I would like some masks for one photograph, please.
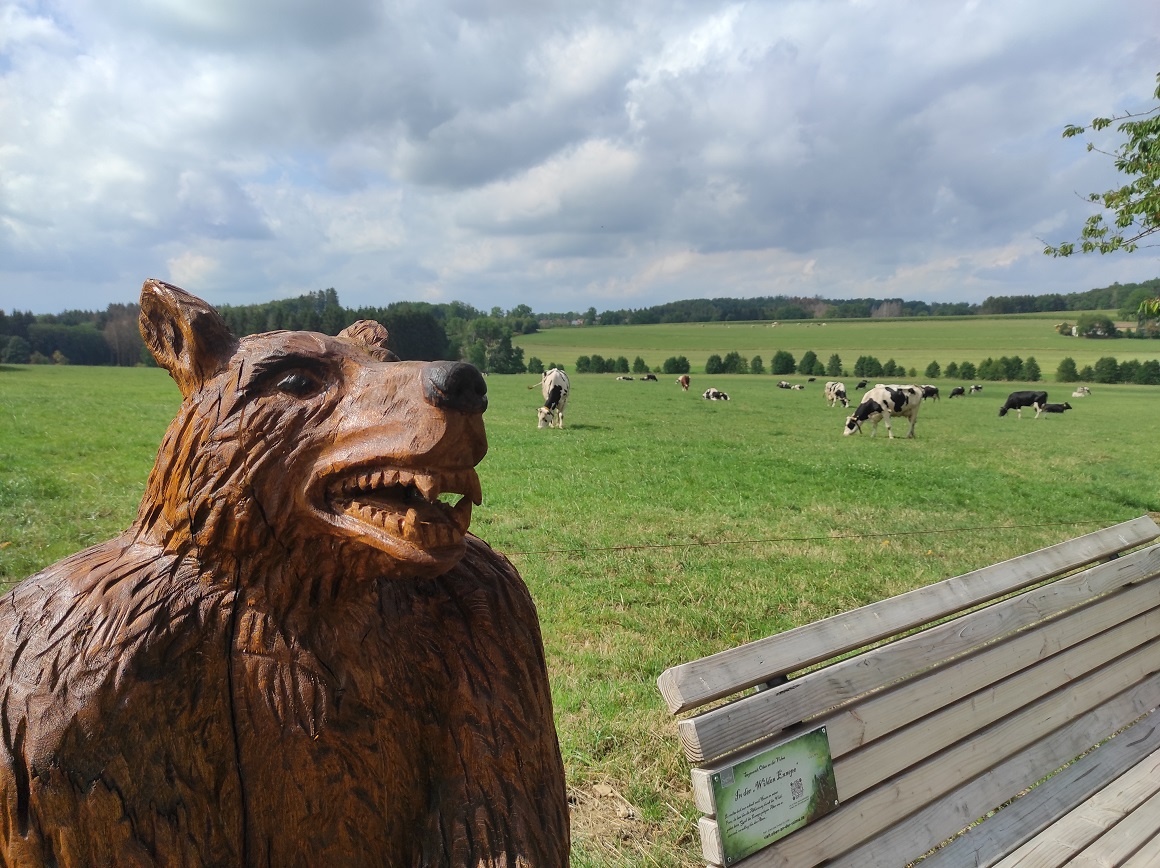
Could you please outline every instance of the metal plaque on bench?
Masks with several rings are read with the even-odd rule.
[[[712,775],[712,790],[718,829],[726,865],[730,865],[834,810],[838,806],[837,792],[827,732],[823,727],[783,743]]]

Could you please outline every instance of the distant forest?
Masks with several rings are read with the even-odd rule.
[[[391,347],[403,360],[465,359],[486,372],[521,373],[527,370],[522,349],[512,345],[512,337],[546,328],[561,327],[698,322],[941,316],[978,316],[1059,311],[1117,310],[1121,319],[1135,321],[1141,300],[1160,295],[1160,278],[1136,284],[1118,284],[1078,293],[988,297],[983,303],[931,303],[898,299],[828,299],[778,296],[748,299],[717,298],[679,301],[645,308],[597,312],[594,306],[583,312],[535,313],[527,304],[505,311],[496,306],[486,312],[464,303],[395,302],[384,307],[344,308],[335,289],[318,290],[292,299],[242,306],[223,305],[217,309],[235,334],[242,335],[282,329],[317,331],[332,335],[359,319],[375,319],[388,328]],[[76,311],[36,315],[29,312],[0,310],[0,362],[14,364],[150,365],[154,364],[139,335],[136,304],[111,304],[103,311]],[[1138,323],[1137,336],[1160,334],[1155,323]]]

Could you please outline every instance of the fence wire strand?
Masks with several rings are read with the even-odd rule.
[[[1087,519],[1069,521],[1011,525],[989,525],[903,531],[875,532],[853,532],[813,536],[701,541],[678,543],[646,543],[596,547],[517,550],[502,550],[506,557],[555,554],[580,554],[661,549],[673,549],[828,541],[848,539],[870,539],[906,536],[937,535],[985,531],[996,531],[1050,527],[1067,527],[1090,524],[1109,526],[1120,520]]]

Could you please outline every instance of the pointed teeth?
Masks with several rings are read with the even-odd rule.
[[[467,533],[470,525],[472,510],[472,501],[467,495],[458,501],[450,510],[450,514],[457,527],[461,533]]]
[[[427,474],[414,476],[413,484],[424,498],[430,501],[436,500],[441,492],[438,480],[433,475]]]
[[[374,493],[387,493],[389,489],[412,489],[427,501],[434,503],[444,494],[463,494],[475,505],[482,504],[482,491],[478,473],[472,468],[442,472],[436,471],[414,471],[388,467],[361,472],[345,478],[331,488],[331,496],[355,500]]]

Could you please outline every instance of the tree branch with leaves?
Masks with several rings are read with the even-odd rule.
[[[1118,129],[1127,139],[1114,151],[1105,151],[1088,142],[1087,150],[1100,152],[1113,158],[1117,170],[1131,179],[1128,184],[1099,193],[1090,193],[1086,199],[1102,206],[1102,211],[1091,216],[1085,223],[1079,241],[1045,246],[1046,255],[1066,257],[1076,252],[1112,253],[1119,250],[1134,251],[1141,240],[1160,230],[1160,104],[1144,112],[1096,118],[1087,126],[1069,125],[1062,131],[1065,139],[1105,129],[1119,121]],[[1154,98],[1160,101],[1160,74]]]

